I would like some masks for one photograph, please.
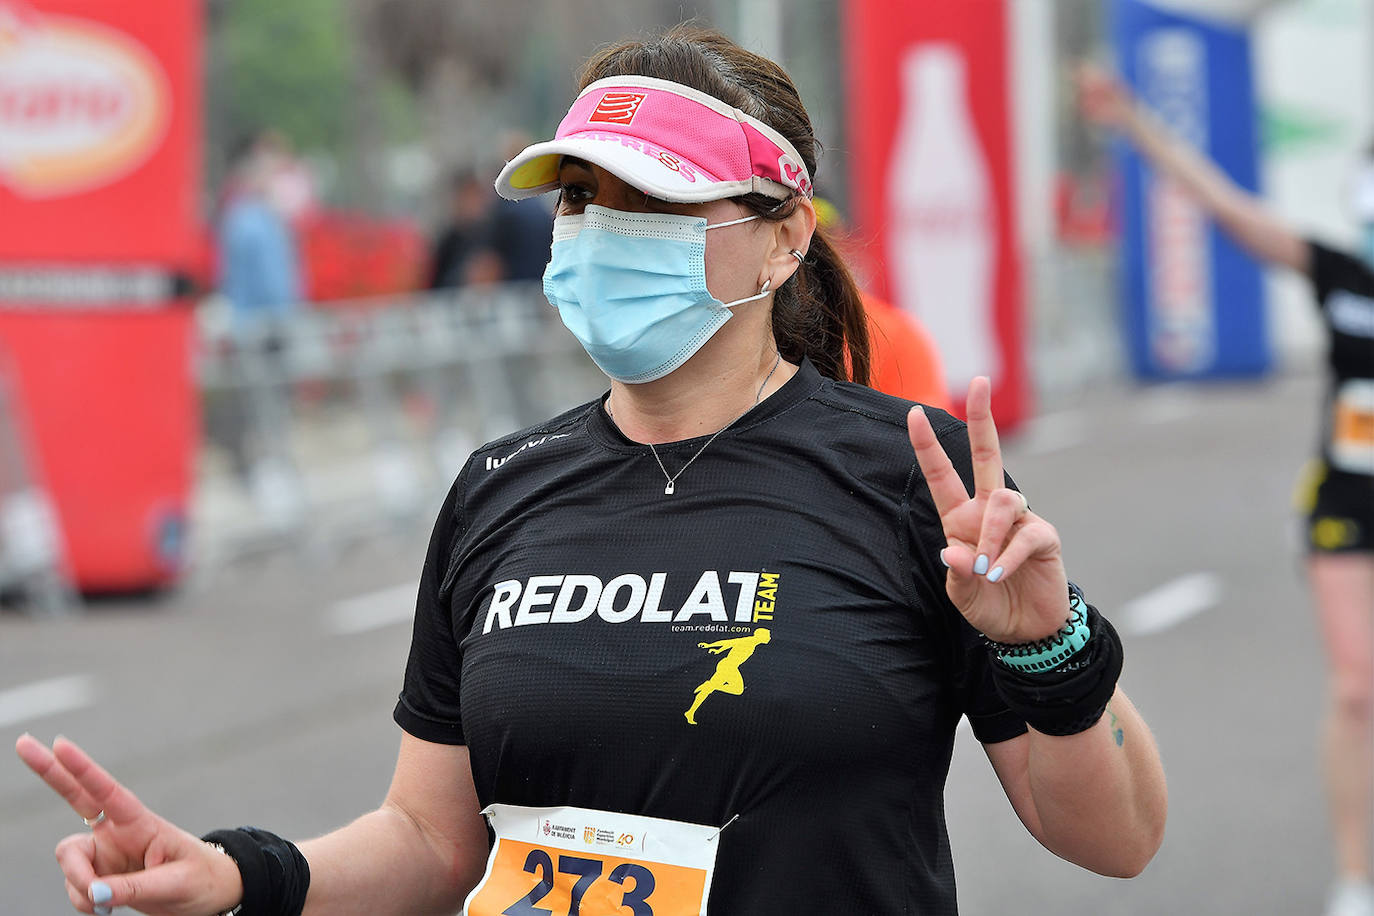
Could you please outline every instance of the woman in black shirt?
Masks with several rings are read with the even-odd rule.
[[[1211,162],[1170,134],[1112,78],[1090,67],[1081,73],[1082,103],[1088,118],[1117,130],[1157,169],[1180,183],[1233,240],[1264,262],[1298,271],[1311,279],[1319,312],[1329,333],[1328,384],[1323,404],[1320,447],[1300,489],[1308,553],[1307,569],[1332,669],[1325,735],[1326,778],[1340,874],[1328,908],[1328,916],[1374,916],[1374,889],[1370,882],[1371,773],[1374,769],[1374,269],[1357,257],[1302,237],[1269,213],[1260,201],[1237,186]]]
[[[497,189],[511,199],[560,190],[545,294],[612,382],[609,395],[477,451],[458,477],[436,525],[421,581],[411,655],[395,717],[404,732],[392,790],[381,809],[300,848],[254,828],[210,834],[234,861],[150,813],[99,772],[74,745],[21,740],[20,755],[97,825],[58,846],[77,909],[114,905],[182,912],[365,913],[584,914],[955,913],[957,903],[941,799],[958,719],[967,715],[1022,822],[1047,848],[1080,865],[1120,877],[1139,873],[1160,845],[1167,800],[1159,757],[1145,724],[1117,685],[1122,649],[1109,623],[1067,582],[1056,530],[1031,511],[1003,471],[986,378],[970,386],[967,424],[867,389],[866,327],[858,290],[817,226],[810,195],[817,148],[805,110],[784,71],[715,33],[685,27],[602,50],[584,69],[581,91],[553,141],[528,148],[503,170]]]

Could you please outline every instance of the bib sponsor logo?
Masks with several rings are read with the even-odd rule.
[[[646,96],[642,93],[608,92],[602,97],[588,121],[626,125],[631,124]]]
[[[167,77],[155,57],[133,38],[96,22],[64,16],[25,13],[0,0],[0,183],[29,198],[67,195],[108,185],[144,163],[160,145],[170,119],[171,103]]]
[[[705,571],[699,575],[681,605],[665,603],[665,594],[671,595],[667,572],[654,572],[647,577],[634,573],[624,573],[607,580],[587,574],[537,575],[524,580],[506,580],[493,585],[484,616],[483,634],[515,627],[557,624],[577,624],[596,617],[609,624],[673,624],[673,632],[754,632],[753,624],[772,621],[780,574],[754,571]]]
[[[575,840],[577,836],[576,828],[568,825],[562,825],[545,819],[542,826],[543,833],[547,836],[563,840]]]
[[[578,808],[532,809],[495,803],[484,810],[495,837],[484,878],[465,901],[462,912],[468,916],[567,916],[598,914],[634,916],[683,916],[706,913],[721,828],[619,813]],[[557,838],[558,822],[551,831],[541,836],[534,821],[546,811],[565,822],[578,841]],[[652,832],[652,845],[643,841]]]

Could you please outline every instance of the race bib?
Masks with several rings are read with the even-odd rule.
[[[1334,468],[1353,473],[1374,475],[1374,380],[1357,380],[1346,381],[1339,389],[1334,400],[1330,454],[1331,463]]]
[[[464,902],[464,916],[705,916],[721,828],[639,816],[570,807],[532,808],[495,804],[483,810],[496,836],[483,879]]]

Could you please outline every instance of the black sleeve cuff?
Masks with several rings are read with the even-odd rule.
[[[461,721],[455,722],[440,721],[424,715],[411,708],[402,694],[393,712],[393,719],[405,732],[419,739],[433,743],[448,745],[467,745]]]
[[[994,714],[981,716],[967,715],[975,738],[982,744],[991,744],[1003,742],[1020,736],[1028,731],[1027,725],[1021,718],[1011,711],[1005,711]]]

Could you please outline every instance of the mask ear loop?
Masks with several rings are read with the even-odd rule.
[[[761,219],[759,215],[755,214],[748,216],[724,222],[713,224],[709,224],[704,228],[707,230],[722,228]]]
[[[771,291],[771,278],[765,279],[765,281],[759,293],[755,295],[736,300],[728,303],[721,303],[725,308],[732,308],[738,305],[761,299],[769,295]]]

